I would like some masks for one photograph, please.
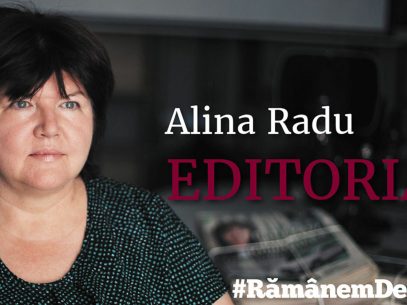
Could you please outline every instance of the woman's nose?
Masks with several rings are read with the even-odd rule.
[[[49,107],[51,108],[44,108],[38,109],[38,122],[34,130],[34,135],[37,137],[54,137],[59,135],[59,126],[56,111],[53,107]]]

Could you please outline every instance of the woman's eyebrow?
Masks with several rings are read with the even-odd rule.
[[[87,96],[80,90],[76,90],[78,91],[75,91],[66,95],[69,97],[76,96],[76,95],[80,95]]]

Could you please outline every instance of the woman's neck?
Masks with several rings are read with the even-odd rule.
[[[62,188],[52,192],[47,193],[43,192],[35,194],[32,192],[16,192],[6,187],[0,187],[0,230],[2,235],[6,235],[13,239],[35,242],[58,240],[62,239],[68,235],[77,227],[81,225],[86,218],[87,204],[86,188],[81,178],[76,178]]]

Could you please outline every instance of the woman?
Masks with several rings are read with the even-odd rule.
[[[92,147],[102,127],[104,107],[113,89],[113,78],[109,59],[103,46],[81,25],[67,17],[46,15],[28,11],[23,8],[1,8],[0,13],[0,242],[0,304],[213,304],[222,305],[232,304],[220,276],[197,241],[163,201],[157,196],[135,187],[117,183],[107,179],[92,177],[91,166]]]

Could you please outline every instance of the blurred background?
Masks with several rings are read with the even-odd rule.
[[[344,173],[343,158],[366,158],[375,163],[377,172],[372,182],[379,195],[385,194],[385,172],[381,163],[382,158],[397,158],[396,193],[400,195],[407,185],[407,1],[399,0],[220,0],[215,1],[181,0],[115,0],[78,0],[62,1],[40,0],[28,4],[41,10],[68,14],[82,21],[100,37],[110,53],[116,79],[116,90],[108,110],[108,128],[98,156],[102,174],[124,182],[134,183],[167,196],[171,193],[170,158],[197,158],[199,166],[193,172],[194,185],[206,188],[206,169],[200,161],[204,158],[224,158],[234,161],[242,167],[242,189],[232,202],[170,202],[174,209],[195,232],[194,215],[203,209],[267,211],[287,206],[298,209],[316,205],[325,209],[341,223],[363,249],[379,264],[385,264],[391,258],[400,265],[407,265],[407,207],[405,202],[372,202],[361,192],[362,200],[357,202],[343,202],[344,188],[329,202],[312,202],[304,193],[301,176],[291,176],[288,188],[297,201],[280,203],[271,199],[276,193],[278,177],[259,174],[260,194],[265,198],[261,202],[249,203],[244,201],[248,186],[248,176],[244,158],[301,158],[303,167],[312,160],[322,158],[333,160]],[[293,114],[317,115],[326,104],[333,113],[352,113],[355,135],[287,135],[269,135],[269,107],[283,107]],[[251,114],[255,119],[255,135],[165,135],[174,107],[181,107],[188,126],[192,126],[191,105],[198,105],[201,112],[206,104],[211,107],[210,114]],[[329,185],[328,173],[321,170],[313,176],[316,191],[324,195]],[[231,186],[229,172],[217,172],[217,184],[221,190]]]

